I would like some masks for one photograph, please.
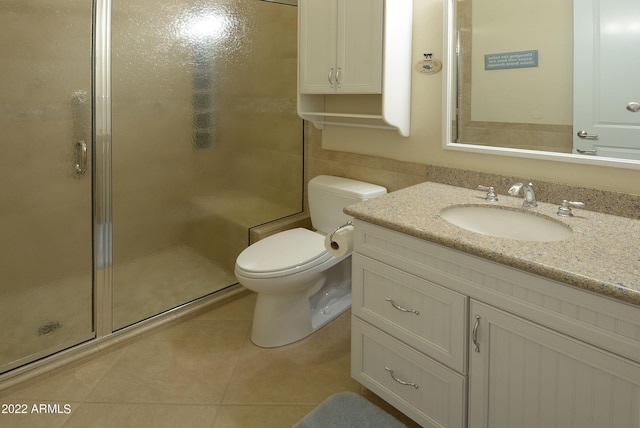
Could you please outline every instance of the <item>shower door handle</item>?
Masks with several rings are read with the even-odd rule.
[[[75,171],[76,175],[84,175],[87,170],[87,144],[83,141],[77,141],[75,148]]]
[[[90,106],[88,100],[88,93],[84,90],[77,90],[71,94],[71,114],[72,128],[73,132],[71,141],[76,141],[74,149],[74,175],[79,178],[85,174],[87,170],[87,165],[88,157],[86,140],[90,134],[89,123]]]

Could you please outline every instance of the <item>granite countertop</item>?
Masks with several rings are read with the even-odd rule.
[[[489,202],[483,199],[487,192],[427,182],[390,193],[381,197],[346,207],[345,213],[357,219],[425,240],[580,288],[640,306],[640,220],[626,218],[573,208],[574,217],[566,218],[555,215],[558,205],[539,202],[536,208],[522,208],[522,197],[499,196],[499,202]],[[440,210],[453,205],[484,205],[499,206],[525,210],[554,219],[567,225],[573,230],[573,235],[564,241],[546,242],[521,241],[484,235],[466,230],[450,223],[440,217]]]

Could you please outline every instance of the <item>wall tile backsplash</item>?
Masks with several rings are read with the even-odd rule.
[[[640,195],[562,184],[522,177],[509,177],[502,175],[431,165],[401,161],[374,156],[322,149],[321,141],[322,133],[311,124],[305,123],[305,162],[306,180],[321,174],[331,174],[370,182],[387,187],[389,192],[427,181],[474,189],[479,185],[494,186],[498,194],[506,195],[509,187],[516,182],[533,182],[538,201],[561,204],[564,199],[586,203],[584,209],[636,219],[640,219]]]

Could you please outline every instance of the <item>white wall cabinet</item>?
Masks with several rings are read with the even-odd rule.
[[[640,428],[640,308],[591,293],[357,220],[355,224],[353,267],[352,376],[420,424],[429,427],[579,427]]]
[[[305,0],[300,3],[300,52],[299,62],[300,68],[300,94],[360,93],[379,94],[382,88],[383,20],[383,0]]]
[[[325,124],[393,129],[408,137],[410,129],[411,57],[412,35],[412,0],[300,0],[298,7],[299,38],[298,49],[298,114],[322,130]]]

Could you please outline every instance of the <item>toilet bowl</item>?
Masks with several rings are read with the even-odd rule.
[[[244,250],[236,260],[235,275],[241,285],[257,293],[251,337],[252,342],[261,347],[274,347],[288,344],[306,337],[351,307],[351,266],[350,253],[336,258],[325,249],[325,236],[351,219],[342,213],[342,209],[349,204],[386,194],[386,189],[372,184],[331,176],[318,176],[309,182],[309,199],[312,224],[319,224],[323,228],[316,231],[300,228],[277,233],[255,243]]]
[[[318,293],[326,283],[329,270],[350,256],[337,258],[328,254],[324,247],[324,235],[307,229],[299,228],[279,233],[266,238],[251,246],[237,258],[235,273],[237,278],[242,285],[258,294],[255,310],[251,338],[256,345],[264,347],[274,347],[290,343],[305,337],[335,317],[316,315],[314,324],[313,309],[316,313],[325,307],[312,308],[309,302],[310,297]],[[350,276],[341,275],[332,285],[350,288]],[[337,315],[350,307],[350,292],[341,311],[335,307],[325,313]]]

